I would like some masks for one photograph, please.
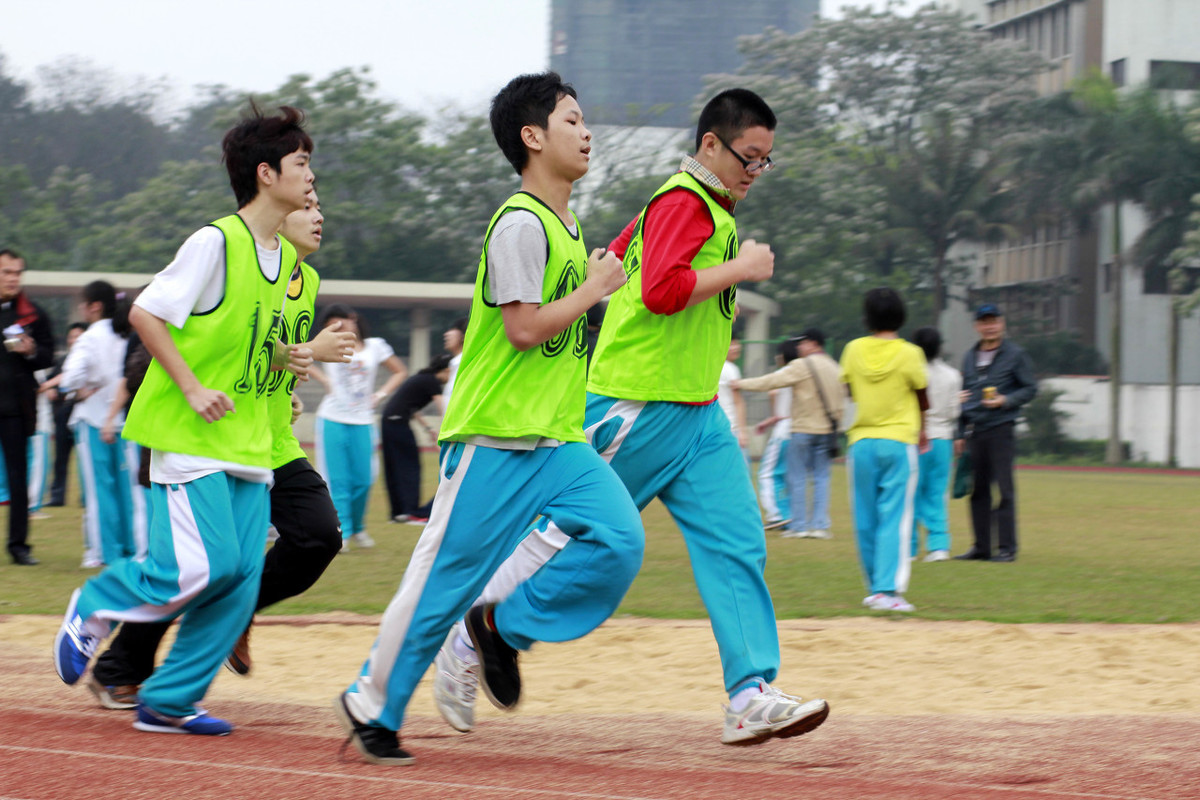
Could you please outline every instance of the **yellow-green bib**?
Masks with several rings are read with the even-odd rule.
[[[678,187],[692,192],[704,201],[712,218],[714,231],[692,261],[692,269],[701,270],[726,262],[738,254],[738,239],[735,221],[731,213],[715,200],[693,176],[683,172],[675,174],[656,192],[638,220],[623,261],[628,278],[627,283],[611,296],[588,375],[588,392],[611,397],[645,401],[706,402],[715,398],[721,369],[729,347],[736,295],[736,285],[707,300],[672,315],[654,314],[643,303],[641,263],[646,216],[653,213],[653,199]]]
[[[225,237],[225,290],[220,304],[209,312],[191,314],[183,329],[168,325],[168,330],[184,360],[204,387],[223,391],[234,403],[235,409],[216,422],[207,424],[189,405],[182,392],[158,362],[153,360],[133,403],[122,435],[156,450],[202,456],[253,467],[270,468],[272,444],[266,394],[270,377],[270,363],[288,279],[296,265],[295,247],[281,238],[281,269],[275,281],[269,281],[261,271],[252,234],[238,215],[230,215],[212,223]]]
[[[586,276],[587,253],[576,218],[574,236],[554,212],[533,195],[521,192],[513,196],[498,210],[490,222],[480,260],[462,358],[442,428],[441,440],[462,440],[476,435],[506,438],[544,437],[566,441],[583,441],[586,365],[586,321],[583,315],[566,330],[541,345],[519,352],[507,339],[500,307],[491,301],[487,270],[488,243],[494,226],[505,213],[520,209],[533,212],[541,221],[549,244],[542,290],[543,305],[570,294],[582,284]]]

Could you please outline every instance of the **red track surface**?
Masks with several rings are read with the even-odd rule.
[[[131,728],[131,714],[91,708],[82,692],[63,693],[63,705],[0,710],[0,800],[179,798],[452,798],[456,800],[497,800],[501,798],[583,798],[617,800],[820,797],[824,800],[950,800],[1061,800],[1080,798],[1147,800],[1200,797],[1200,720],[1193,717],[1062,717],[1015,720],[954,716],[880,717],[833,715],[823,727],[804,737],[747,748],[724,747],[718,743],[719,720],[694,716],[519,716],[484,724],[471,735],[454,734],[438,720],[417,717],[406,725],[404,743],[419,759],[414,767],[387,768],[362,763],[352,747],[339,759],[342,734],[327,709],[296,705],[223,704],[221,711],[240,726],[231,737],[214,738],[141,733]]]

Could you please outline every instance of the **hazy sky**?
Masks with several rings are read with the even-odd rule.
[[[27,82],[35,80],[37,67],[68,57],[79,57],[131,84],[136,77],[164,78],[186,101],[196,84],[224,84],[238,90],[269,91],[300,71],[321,78],[342,67],[369,66],[383,96],[425,113],[451,102],[472,111],[483,111],[491,95],[514,75],[547,67],[550,0],[454,0],[416,3],[409,0],[292,0],[278,3],[261,0],[207,0],[180,4],[171,0],[11,0],[0,13],[0,47],[6,74]],[[823,0],[826,14],[847,0]]]

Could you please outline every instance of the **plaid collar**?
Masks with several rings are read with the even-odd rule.
[[[723,201],[727,202],[730,210],[734,208],[736,201],[718,177],[693,157],[685,154],[680,164],[679,171],[689,174]]]

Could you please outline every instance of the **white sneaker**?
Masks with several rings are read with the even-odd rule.
[[[811,532],[806,530],[802,531],[785,530],[781,535],[781,538],[810,538]]]
[[[792,521],[789,519],[775,519],[773,520],[769,520],[764,523],[764,530],[774,530],[784,527]]]
[[[869,595],[863,598],[862,603],[863,607],[871,608],[873,604],[880,598],[886,597],[887,596],[880,593]]]
[[[339,552],[341,554],[348,554],[351,550],[348,539],[342,539],[341,546]]]
[[[366,531],[361,531],[352,535],[350,538],[356,545],[362,548],[370,548],[375,546],[375,542]]]
[[[828,540],[832,538],[832,536],[828,530],[812,530],[808,532],[808,538]]]
[[[478,685],[478,662],[470,663],[458,657],[454,650],[454,643],[458,633],[457,623],[434,658],[433,699],[440,714],[451,727],[461,732],[470,732],[474,726],[474,708]]]
[[[763,691],[752,698],[742,711],[734,712],[726,705],[724,726],[721,743],[731,745],[751,745],[760,743],[770,738],[788,738],[812,731],[823,723],[829,714],[829,705],[822,699],[805,701],[801,698],[788,695],[767,684],[763,684]]]
[[[867,605],[871,610],[897,612],[914,612],[916,608],[900,595],[895,595],[880,594],[872,597]]]
[[[925,562],[937,562],[950,560],[950,556],[948,550],[935,550],[928,553],[923,560]]]

